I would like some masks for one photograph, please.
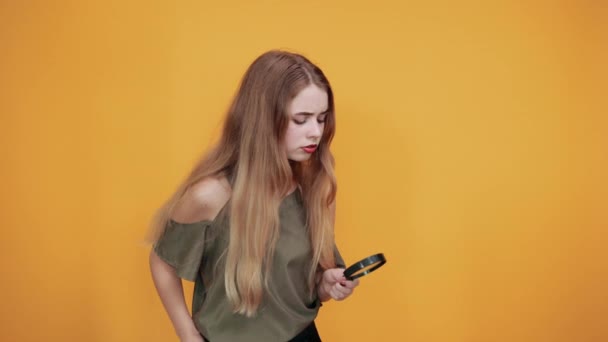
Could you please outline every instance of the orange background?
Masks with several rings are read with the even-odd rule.
[[[416,1],[222,1],[4,1],[0,2],[1,224],[0,341],[177,341],[154,290],[147,265],[148,249],[140,243],[153,210],[167,197],[219,131],[220,120],[244,70],[257,55],[271,48],[287,48],[306,54],[326,71],[336,93],[338,124],[334,149],[339,180],[337,239],[348,262],[382,251],[389,258],[386,266],[366,279],[348,301],[323,305],[318,324],[325,341],[608,341],[608,118],[607,91],[608,11],[603,1],[496,1],[488,2]]]

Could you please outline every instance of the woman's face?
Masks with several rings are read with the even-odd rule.
[[[287,111],[289,117],[289,121],[284,139],[284,144],[288,158],[293,161],[304,161],[310,158],[317,148],[322,136],[324,128],[324,123],[328,109],[328,96],[325,91],[313,84],[310,84],[299,92],[294,98],[288,106]]]

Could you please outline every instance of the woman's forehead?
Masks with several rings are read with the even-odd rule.
[[[300,91],[292,100],[288,107],[289,114],[303,113],[318,114],[326,112],[328,109],[328,96],[326,91],[313,84],[311,84]]]

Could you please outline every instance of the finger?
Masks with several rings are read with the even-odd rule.
[[[346,284],[349,280],[344,276],[342,276],[339,280],[338,282],[343,286],[346,286]]]
[[[335,300],[338,301],[343,300],[345,296],[337,287],[333,287],[331,291],[330,292],[331,297]]]
[[[348,295],[352,292],[352,289],[350,289],[341,285],[338,283],[339,284],[335,284],[332,288],[333,291],[334,289],[334,293],[338,294],[343,298]]]
[[[351,292],[336,291],[335,295],[333,298],[338,301],[341,301],[347,298],[351,295]]]
[[[338,301],[341,299],[339,294],[334,290],[333,289],[330,293],[330,297],[335,300]]]
[[[338,292],[345,296],[350,295],[353,291],[354,290],[345,287],[341,287],[337,289]]]
[[[343,272],[344,270],[340,268],[335,268],[333,269],[329,269],[325,271],[326,280],[333,282],[337,282],[344,281],[345,279]]]
[[[350,289],[354,289],[355,287],[359,285],[359,280],[357,279],[353,281],[346,281],[340,284],[342,285],[342,286]]]

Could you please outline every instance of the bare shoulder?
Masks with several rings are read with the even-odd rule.
[[[177,222],[186,223],[192,223],[202,221],[211,221],[216,217],[229,199],[231,194],[230,185],[225,177],[208,177],[194,184],[186,193],[175,209],[172,215],[172,219]]]

